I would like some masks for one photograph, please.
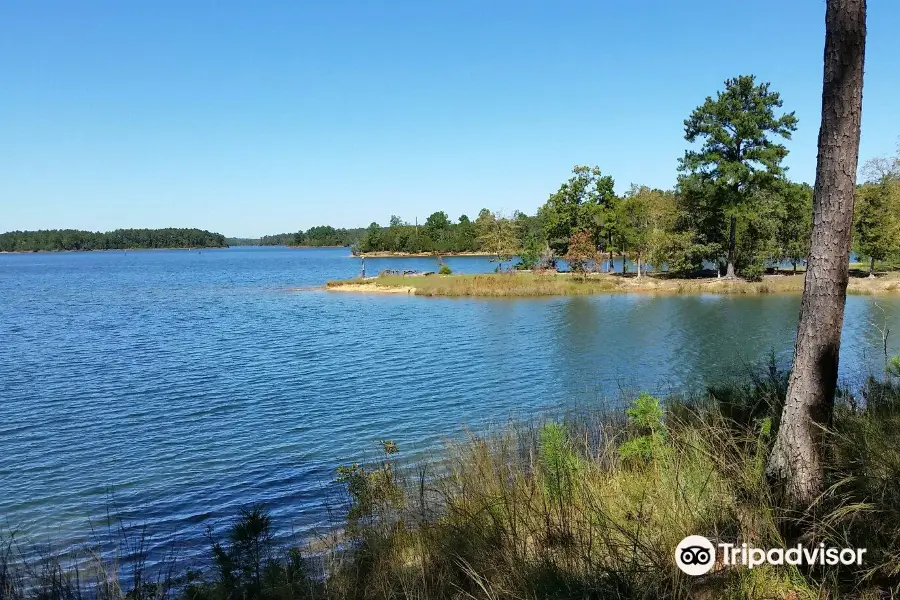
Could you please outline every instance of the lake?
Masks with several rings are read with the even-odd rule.
[[[372,457],[376,439],[395,439],[404,455],[426,456],[468,428],[616,400],[624,389],[657,392],[704,386],[765,359],[773,351],[783,364],[790,360],[800,297],[743,297],[616,295],[535,299],[460,299],[330,293],[316,288],[329,279],[357,276],[361,264],[344,249],[235,248],[222,250],[113,252],[0,255],[0,419],[0,523],[41,539],[76,540],[110,511],[131,523],[147,525],[158,544],[174,535],[190,549],[201,546],[206,525],[219,528],[252,500],[267,503],[280,530],[303,534],[329,525],[323,502],[336,466]],[[841,378],[855,380],[882,367],[881,335],[875,325],[900,322],[900,298],[852,296],[848,298],[841,361]],[[369,275],[386,268],[437,270],[434,259],[384,259],[366,259]],[[444,260],[457,272],[488,272],[495,266],[486,258],[453,257]],[[896,337],[889,340],[892,352],[900,351]]]

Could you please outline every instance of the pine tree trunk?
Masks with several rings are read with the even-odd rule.
[[[641,256],[639,252],[637,255],[637,278],[640,279],[641,277]]]
[[[809,505],[823,490],[822,426],[830,424],[837,381],[840,340],[849,272],[849,254],[859,145],[866,29],[866,0],[827,0],[821,127],[819,137],[811,248],[805,279],[793,365],[780,426],[766,472],[777,490],[792,508]]]
[[[736,244],[736,216],[731,216],[730,220],[729,237],[729,244],[728,253],[726,278],[736,278],[734,263]]]
[[[869,278],[874,278],[875,277],[874,272],[874,267],[875,261],[874,257],[870,257]]]

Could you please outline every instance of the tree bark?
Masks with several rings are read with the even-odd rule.
[[[859,145],[866,30],[866,0],[827,0],[821,125],[819,134],[811,249],[806,273],[792,370],[780,425],[767,470],[771,482],[789,506],[797,508],[809,505],[823,490],[823,428],[831,422],[837,378],[840,342],[849,273],[849,256]]]
[[[730,220],[729,237],[729,244],[727,262],[727,267],[726,278],[736,278],[734,263],[736,244],[736,216],[731,216]]]

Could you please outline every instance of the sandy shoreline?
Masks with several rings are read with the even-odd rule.
[[[352,258],[426,258],[449,257],[456,257],[460,256],[467,257],[490,257],[495,255],[489,253],[477,252],[445,253],[437,253],[425,252],[417,253],[395,252],[367,252],[354,255],[350,254]]]
[[[326,290],[340,292],[355,292],[381,294],[416,294],[416,288],[409,286],[379,286],[373,281],[369,282],[357,283],[350,283],[337,286],[326,286]]]

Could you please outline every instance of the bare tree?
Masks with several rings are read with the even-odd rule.
[[[791,376],[778,434],[768,465],[769,477],[789,504],[795,506],[808,505],[823,489],[822,431],[832,418],[837,380],[839,353],[847,286],[860,132],[866,29],[866,0],[827,0],[821,125],[819,133],[811,247],[803,294]]]

